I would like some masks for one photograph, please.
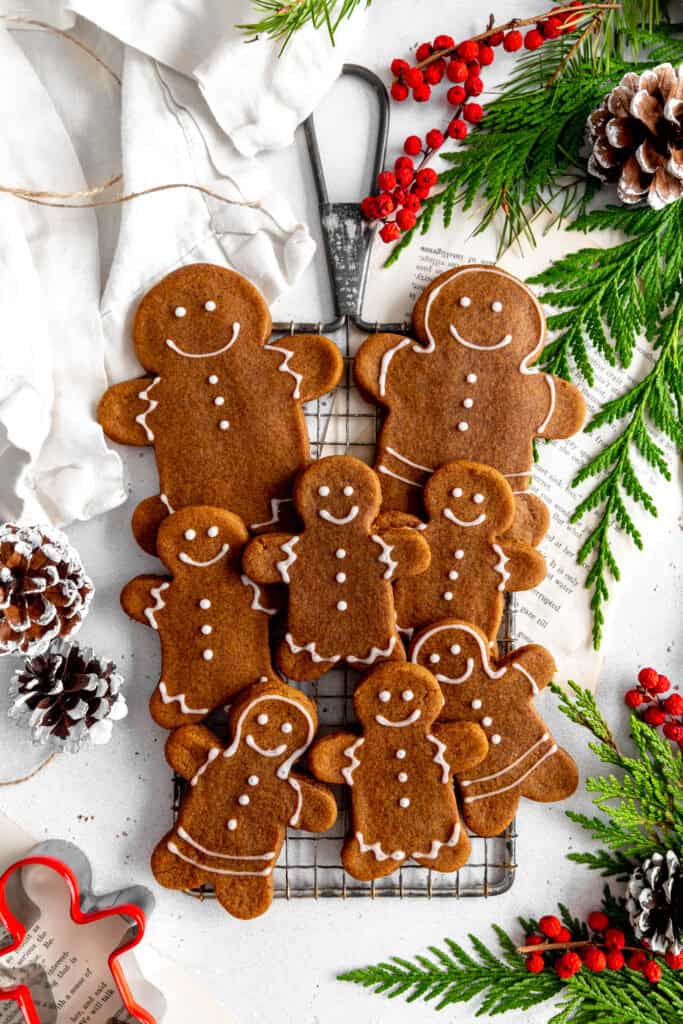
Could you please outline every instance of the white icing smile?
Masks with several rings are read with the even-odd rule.
[[[465,670],[459,677],[450,677],[439,672],[436,677],[439,682],[456,685],[465,682],[472,674],[474,667],[474,659],[468,656]]]
[[[359,513],[359,507],[354,504],[346,516],[340,517],[335,517],[332,513],[325,509],[319,509],[319,516],[326,521],[336,525],[344,525],[353,521]]]
[[[165,343],[167,347],[182,356],[189,358],[205,358],[219,355],[230,349],[239,336],[240,328],[240,324],[236,322],[232,324],[232,335],[228,342],[219,349],[208,352],[196,353],[188,352],[179,347],[173,340],[167,339]]]
[[[489,345],[475,343],[468,340],[461,336],[454,324],[451,324],[449,328],[451,334],[459,343],[468,348],[480,351],[492,351],[501,349],[512,343],[512,334],[505,334],[497,343]]]
[[[448,507],[443,510],[443,515],[453,523],[462,527],[472,527],[482,524],[486,519],[485,513],[482,513],[474,519],[469,521],[458,518],[452,510]]]
[[[410,726],[419,720],[421,716],[421,710],[417,707],[407,718],[397,721],[393,721],[389,720],[382,715],[376,715],[375,720],[379,725],[387,727],[394,727],[398,728]]]
[[[185,564],[197,567],[207,567],[216,563],[226,555],[230,549],[230,545],[225,543],[214,557],[205,561],[195,560],[184,551],[179,552],[178,559]]]
[[[287,744],[285,743],[279,745],[273,748],[261,748],[250,733],[246,737],[246,742],[249,747],[264,757],[278,757],[285,753],[287,749]]]

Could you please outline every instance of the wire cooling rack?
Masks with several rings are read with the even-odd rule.
[[[471,835],[472,851],[469,860],[459,871],[448,874],[407,862],[392,875],[369,882],[361,882],[348,875],[341,865],[341,848],[345,836],[350,829],[350,804],[347,787],[334,786],[340,814],[334,827],[327,833],[320,835],[289,829],[273,878],[275,898],[295,898],[406,897],[440,898],[488,897],[504,893],[513,885],[516,867],[516,832],[514,822],[501,836],[486,838]],[[368,462],[372,461],[379,423],[377,411],[365,403],[352,382],[351,331],[347,326],[340,344],[345,360],[345,375],[332,400],[310,403],[306,410],[312,453],[317,458],[327,455],[349,453]],[[313,683],[294,684],[313,699],[317,707],[321,733],[355,725],[352,703],[353,692],[359,676],[355,671],[345,668],[332,670]],[[513,648],[515,639],[514,605],[509,594],[498,643],[505,653]],[[186,783],[176,776],[174,788],[174,815],[178,811]],[[189,893],[197,899],[214,898],[213,891],[206,886]]]

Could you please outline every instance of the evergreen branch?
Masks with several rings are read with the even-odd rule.
[[[592,870],[600,871],[602,877],[615,876],[618,881],[624,881],[629,877],[635,864],[627,857],[619,852],[613,853],[603,850],[593,852],[573,852],[568,854],[567,858],[576,863],[585,865]]]
[[[567,982],[566,993],[559,1004],[559,1012],[550,1019],[548,1024],[626,1024],[676,1024],[682,1019],[683,1007],[683,985],[675,972],[662,965],[662,980],[654,987],[638,972],[627,969],[617,972],[609,972],[608,976],[580,971]]]
[[[255,10],[262,15],[257,21],[235,26],[254,35],[264,34],[271,38],[283,40],[282,51],[294,34],[307,24],[311,23],[315,29],[325,28],[333,45],[335,41],[335,34],[341,22],[350,18],[360,6],[370,7],[372,0],[251,0]]]
[[[573,694],[573,698],[562,688],[552,681],[549,688],[559,698],[559,709],[570,721],[587,729],[595,736],[597,740],[617,750],[617,746],[608,724],[602,714],[592,693],[588,690],[581,687],[575,682],[570,680],[568,686]]]

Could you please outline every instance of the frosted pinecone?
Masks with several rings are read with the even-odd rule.
[[[46,653],[26,660],[23,667],[15,673],[10,685],[10,717],[30,728],[35,743],[49,743],[63,750],[75,752],[86,742],[101,744],[110,741],[113,722],[127,715],[126,701],[120,691],[123,681],[112,662],[95,656],[90,648],[81,648],[76,644],[57,639]]]
[[[647,201],[656,211],[683,196],[683,65],[677,70],[667,63],[639,74],[628,72],[606,98],[603,104],[589,116],[587,128],[592,151],[588,163],[588,172],[606,182],[616,182],[619,199],[628,206]]]
[[[634,870],[628,882],[626,893],[626,905],[636,938],[650,948],[653,952],[664,953],[670,951],[677,955],[683,950],[683,874],[677,855],[671,850],[665,854],[655,853]]]
[[[0,654],[37,654],[45,651],[55,638],[68,636],[78,629],[89,607],[94,592],[92,582],[86,574],[79,556],[60,531],[46,527],[24,527],[6,522],[0,526]]]

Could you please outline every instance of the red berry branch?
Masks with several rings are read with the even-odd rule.
[[[495,48],[502,46],[507,53],[513,53],[523,48],[533,51],[549,40],[584,29],[571,50],[578,46],[587,33],[596,29],[607,11],[620,8],[618,3],[585,3],[581,0],[573,0],[568,4],[556,6],[542,14],[528,19],[513,19],[501,25],[494,25],[492,15],[486,30],[478,35],[458,43],[450,35],[440,34],[431,42],[424,42],[417,47],[414,65],[399,57],[390,63],[393,80],[390,91],[395,102],[405,102],[410,96],[418,103],[428,102],[432,97],[434,88],[443,82],[447,84],[446,101],[452,109],[447,123],[440,128],[431,128],[424,137],[409,134],[403,145],[404,155],[396,160],[393,171],[383,171],[377,178],[377,191],[361,200],[361,210],[368,221],[383,223],[379,236],[387,243],[396,241],[402,233],[414,228],[420,207],[438,181],[438,174],[426,165],[449,138],[459,142],[465,139],[472,127],[480,123],[485,115],[484,107],[475,99],[485,90],[481,72],[495,61]],[[524,35],[519,29],[532,26]]]
[[[625,702],[629,708],[642,710],[642,719],[648,724],[656,728],[661,727],[664,735],[683,750],[683,695],[677,692],[670,693],[667,697],[661,696],[671,690],[671,683],[667,676],[658,673],[654,668],[646,667],[639,672],[637,687],[628,690],[625,695]]]

